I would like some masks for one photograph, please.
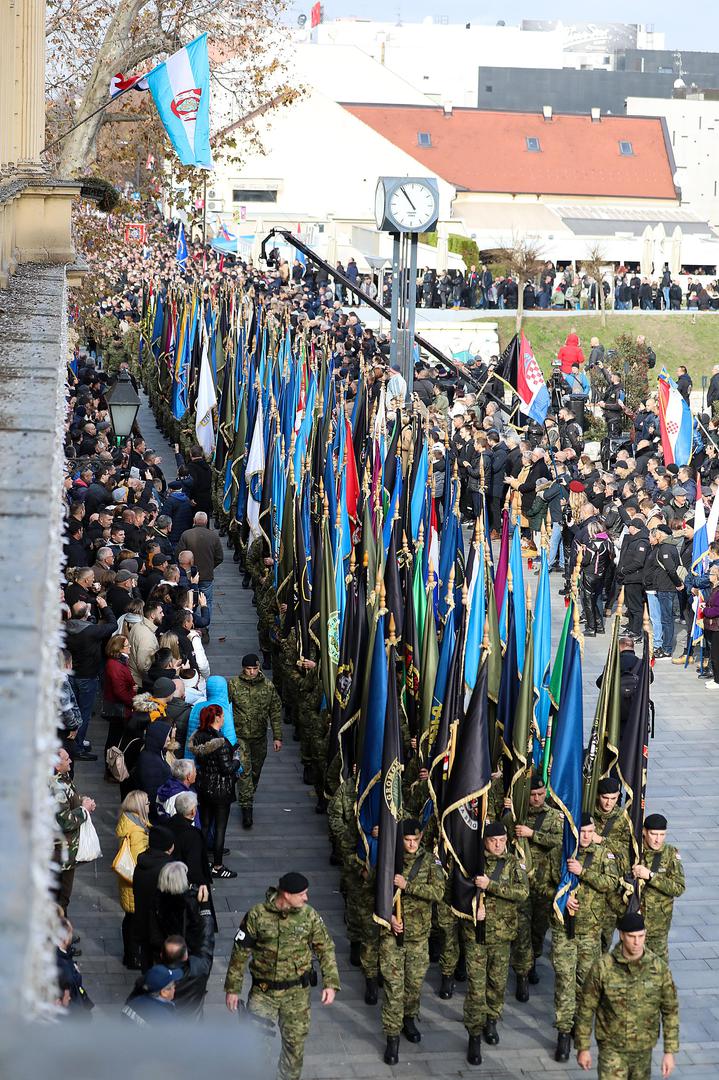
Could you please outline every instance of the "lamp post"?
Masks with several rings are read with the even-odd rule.
[[[129,371],[121,370],[118,375],[115,383],[105,396],[108,405],[113,432],[118,442],[130,435],[140,404],[140,399],[131,381]]]

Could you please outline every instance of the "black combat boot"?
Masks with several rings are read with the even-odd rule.
[[[361,962],[360,957],[361,943],[358,941],[350,941],[350,953],[349,958],[351,966],[356,967],[360,967]]]
[[[251,582],[251,576],[249,572],[245,571],[243,576],[242,583],[242,588],[247,590],[250,586]]]
[[[421,1040],[421,1034],[418,1029],[414,1018],[405,1016],[403,1022],[403,1032],[408,1041],[412,1043],[419,1043]]]
[[[376,979],[367,978],[366,982],[364,1000],[367,1005],[375,1006],[378,1002],[378,985]]]
[[[473,1066],[478,1066],[482,1064],[481,1045],[481,1037],[469,1035],[467,1058],[468,1063]]]
[[[527,976],[517,974],[516,981],[516,990],[515,995],[517,1002],[526,1003],[529,1001],[529,984]]]
[[[528,982],[532,985],[536,985],[540,982],[540,977],[537,971],[536,966],[536,961],[534,962],[528,974]]]
[[[250,829],[253,825],[253,807],[242,807],[242,827],[245,829]]]
[[[454,989],[454,982],[451,976],[442,974],[439,992],[439,997],[444,1000],[448,1000],[453,997]]]
[[[555,1060],[558,1062],[566,1062],[569,1060],[571,1044],[570,1033],[558,1032],[557,1045],[555,1053]]]
[[[490,1045],[496,1045],[500,1042],[495,1019],[489,1019],[484,1023],[483,1032],[485,1041]]]
[[[386,1047],[384,1054],[384,1062],[389,1066],[397,1065],[399,1060],[399,1036],[388,1036]]]
[[[314,772],[313,767],[311,763],[306,763],[303,768],[303,775],[302,779],[304,784],[310,786],[314,783]]]

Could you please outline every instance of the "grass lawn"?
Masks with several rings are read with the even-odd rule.
[[[576,330],[586,357],[589,353],[589,340],[595,335],[606,348],[611,348],[621,334],[639,335],[643,333],[657,354],[657,373],[664,364],[673,377],[678,364],[686,364],[697,390],[701,385],[700,375],[710,375],[712,366],[719,361],[719,312],[631,315],[619,312],[607,312],[605,329],[600,315],[554,316],[550,313],[525,317],[523,329],[543,370],[548,371],[552,360],[572,329]],[[515,320],[512,316],[496,319],[502,350],[515,332]]]

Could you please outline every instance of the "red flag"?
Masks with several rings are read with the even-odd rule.
[[[150,89],[145,76],[139,75],[126,77],[119,72],[111,78],[109,91],[111,99],[126,91],[133,89],[137,91],[146,91]]]
[[[357,523],[357,505],[359,497],[360,489],[352,439],[352,429],[349,419],[345,418],[346,436],[345,440],[346,462],[346,501],[348,516],[353,522]]]
[[[218,268],[220,272],[222,272],[224,268],[224,252],[220,257]]]

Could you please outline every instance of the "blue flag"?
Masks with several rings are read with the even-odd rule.
[[[358,783],[358,797],[357,810],[360,834],[357,854],[362,861],[368,860],[371,866],[375,866],[377,855],[377,839],[371,836],[373,828],[379,825],[380,815],[380,801],[382,794],[380,783],[388,682],[387,662],[384,631],[385,615],[380,615],[377,621],[372,656],[366,718]]]
[[[534,687],[535,693],[534,716],[536,728],[533,750],[535,770],[540,772],[543,755],[543,749],[546,737],[550,703],[548,685],[551,662],[551,602],[550,581],[547,551],[543,547],[541,555],[541,563],[538,588],[535,606],[533,643],[534,647],[533,664]]]
[[[210,74],[206,32],[174,54],[148,74],[147,81],[160,118],[171,142],[182,164],[209,168],[213,167],[210,143]]]
[[[578,850],[582,807],[583,779],[582,771],[584,750],[583,731],[582,667],[580,645],[573,633],[567,639],[562,675],[560,707],[554,722],[552,734],[552,757],[549,778],[550,794],[565,816],[562,858],[562,876],[553,902],[558,916],[563,917],[568,897],[578,884],[578,878],[567,869],[567,860],[575,857]]]

